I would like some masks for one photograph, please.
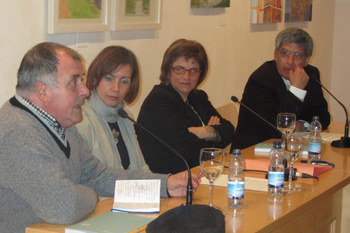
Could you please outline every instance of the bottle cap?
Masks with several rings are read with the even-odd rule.
[[[239,149],[233,149],[232,152],[233,155],[241,155],[241,150]]]
[[[279,149],[277,148],[281,148],[281,141],[274,141],[273,143],[273,147]]]
[[[312,119],[314,122],[315,120],[319,121],[319,116],[313,116]]]

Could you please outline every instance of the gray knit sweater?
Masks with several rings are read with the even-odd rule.
[[[75,126],[66,130],[66,137],[70,145],[70,155],[69,160],[46,128],[31,114],[7,102],[0,110],[0,226],[0,233],[15,232],[24,232],[27,226],[40,222],[45,222],[57,224],[73,224],[94,210],[95,206],[98,201],[98,195],[105,196],[113,196],[115,179],[161,179],[161,196],[167,196],[166,183],[168,176],[143,172],[119,170],[104,165],[95,157],[90,152],[88,148],[83,142]]]

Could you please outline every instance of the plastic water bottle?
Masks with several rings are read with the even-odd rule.
[[[275,195],[279,195],[282,194],[282,191],[284,183],[284,171],[283,158],[284,152],[282,148],[281,147],[281,142],[276,140],[273,144],[273,148],[271,150],[269,154],[270,160],[270,164],[268,170],[268,190],[269,194]]]
[[[244,197],[244,175],[243,171],[245,166],[243,158],[241,156],[241,150],[239,149],[233,149],[232,152],[232,156],[229,162],[229,172],[230,170],[228,177],[228,191],[227,195],[228,201],[228,205],[231,207],[239,207],[243,205]]]
[[[315,160],[320,160],[321,158],[321,147],[322,139],[321,135],[322,127],[321,123],[319,122],[319,118],[318,116],[314,116],[310,125],[310,133],[308,141],[308,158],[310,161]]]

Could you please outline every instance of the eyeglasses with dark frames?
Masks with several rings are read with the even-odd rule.
[[[186,73],[187,72],[189,72],[189,75],[195,77],[199,76],[201,72],[202,71],[198,68],[193,68],[187,69],[182,66],[174,66],[176,67],[172,67],[173,71],[177,74],[182,75]]]

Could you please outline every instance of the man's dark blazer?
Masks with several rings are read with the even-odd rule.
[[[288,112],[295,113],[298,120],[304,120],[310,123],[313,116],[319,116],[323,129],[327,128],[330,122],[330,115],[328,111],[328,106],[323,94],[321,86],[314,79],[320,80],[320,75],[318,70],[315,66],[308,65],[304,68],[310,79],[305,89],[307,93],[303,102],[298,99],[295,95],[288,91],[284,82],[276,67],[276,62],[274,60],[266,62],[255,71],[251,75],[246,85],[241,102],[246,105],[272,124],[276,125],[277,114],[281,112]],[[242,149],[266,140],[272,138],[280,138],[280,134],[270,126],[253,114],[243,106],[240,106],[238,122],[231,149],[237,148]]]

